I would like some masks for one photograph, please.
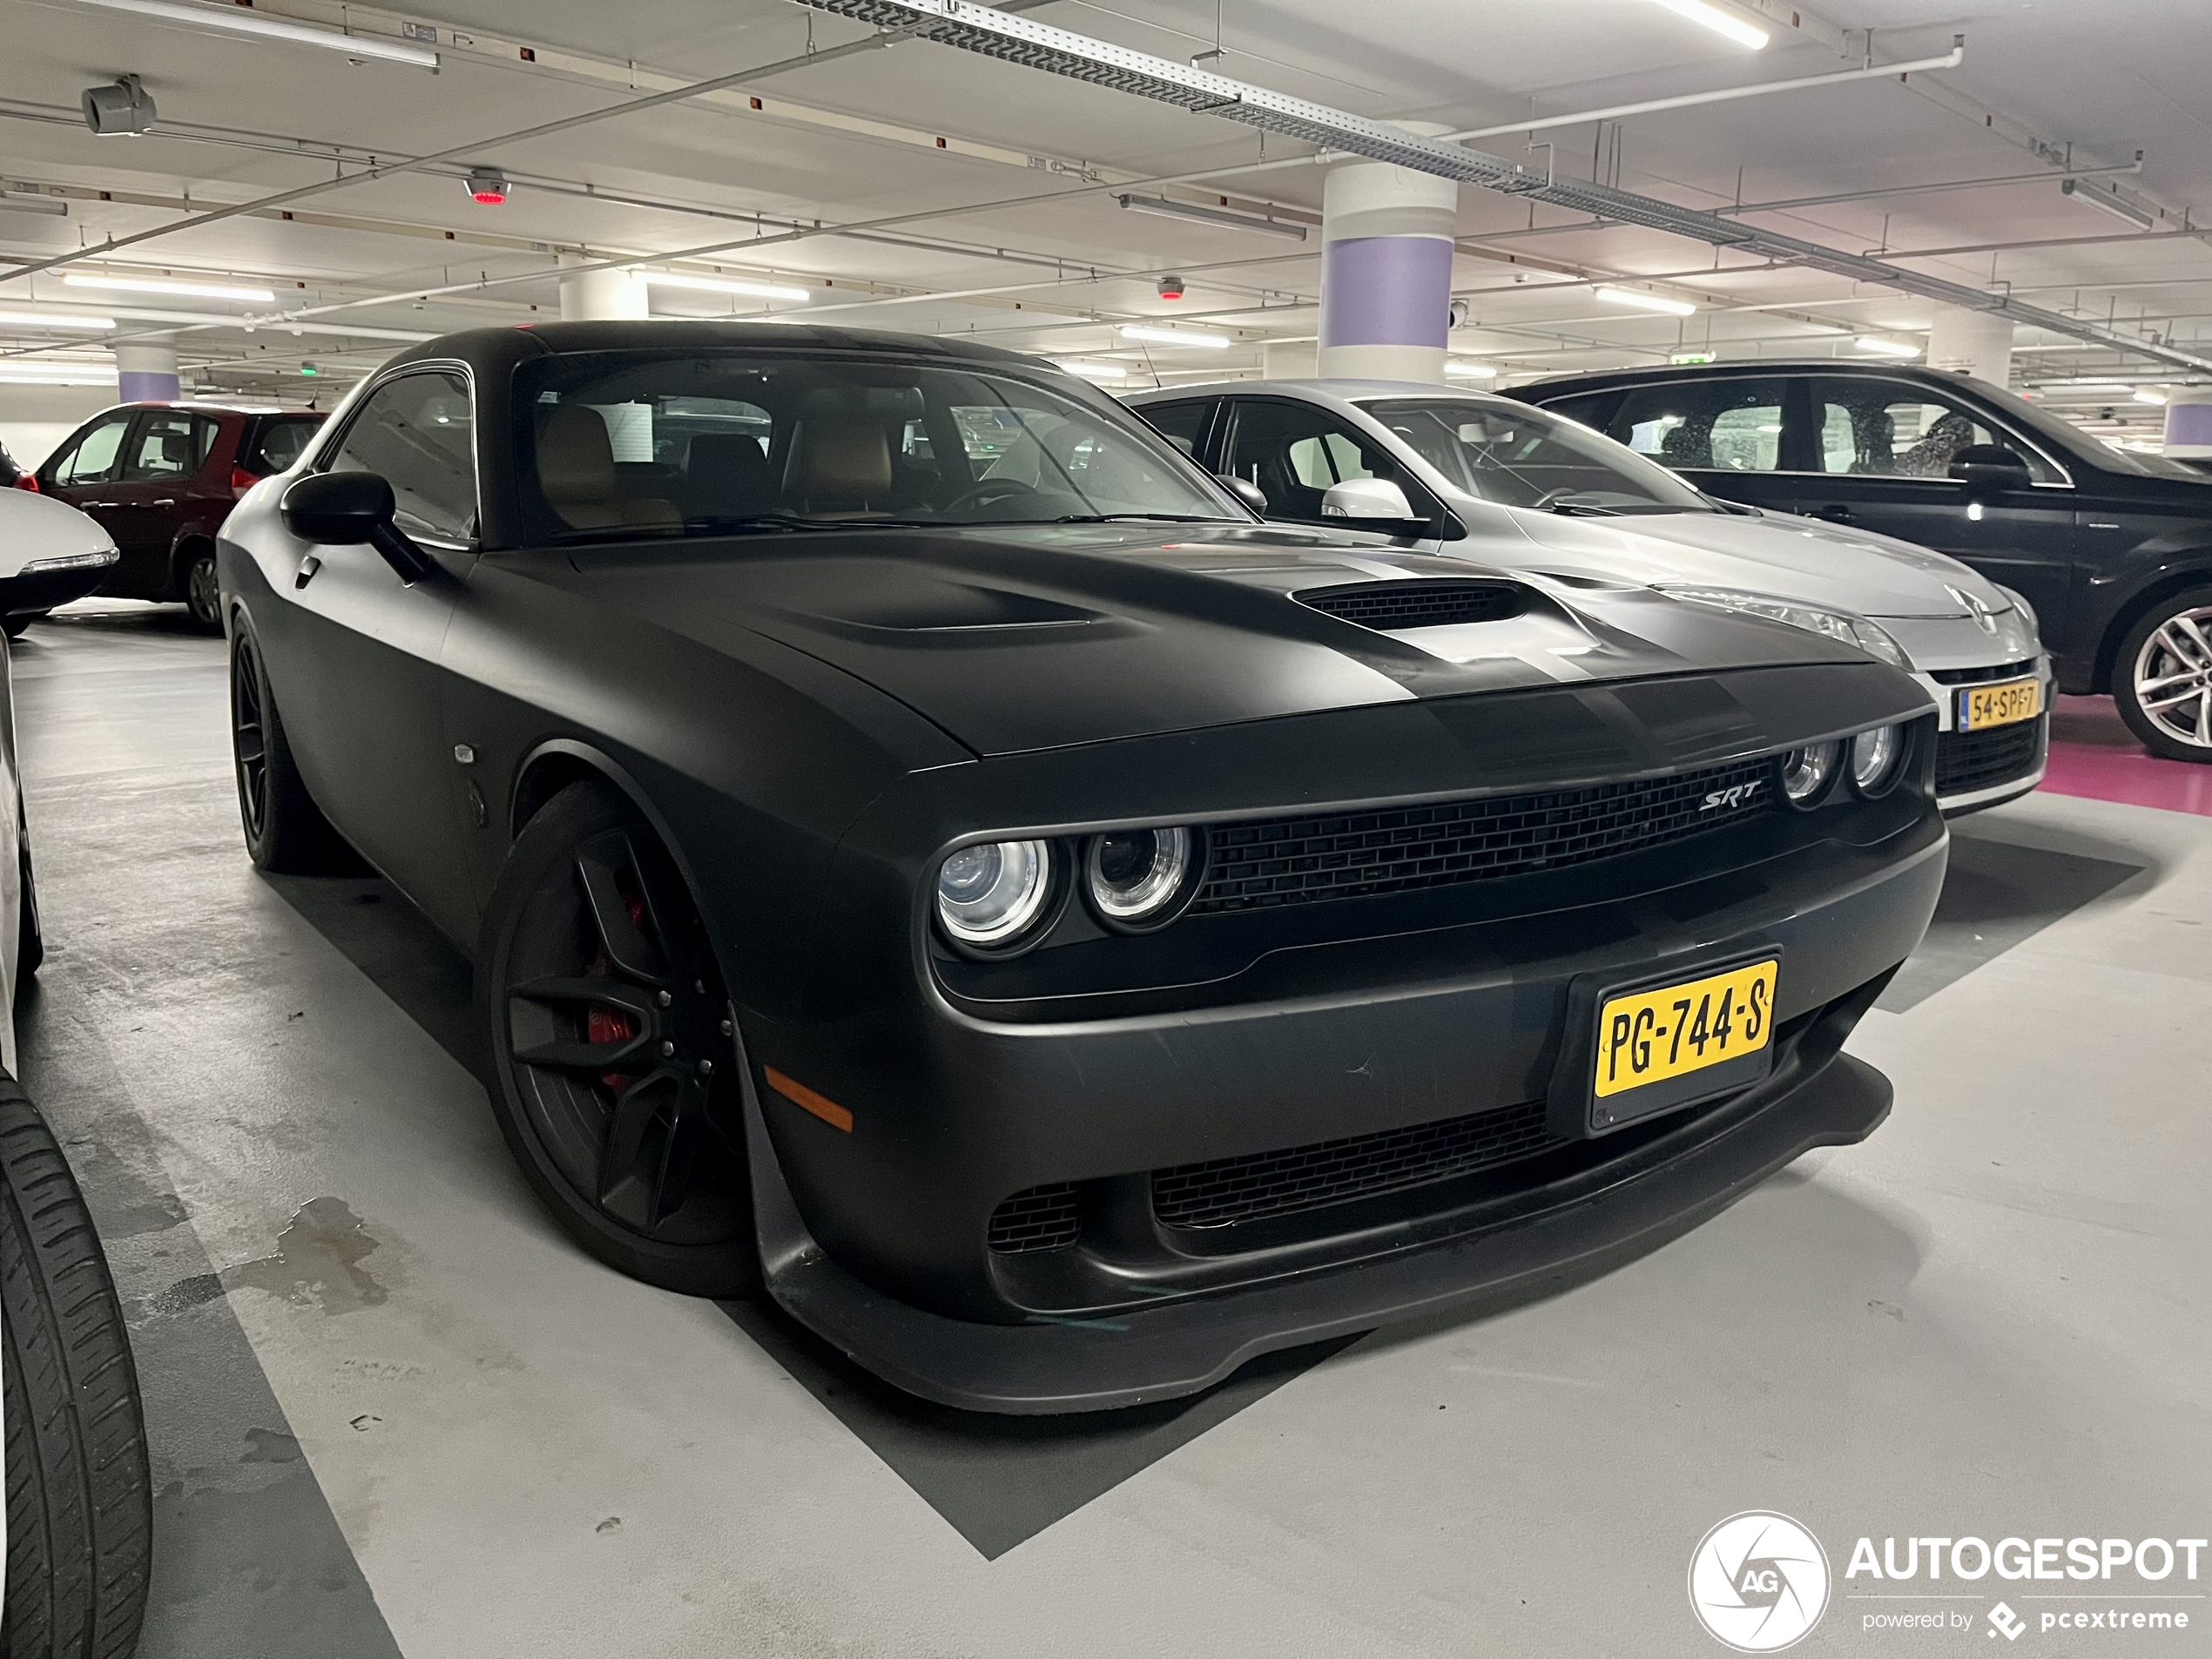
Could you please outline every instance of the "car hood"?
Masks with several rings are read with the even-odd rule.
[[[2012,604],[1994,585],[1959,561],[1894,538],[1791,514],[1676,513],[1606,519],[1507,509],[1512,523],[1549,556],[1534,562],[1545,568],[1656,583],[1715,586],[1770,594],[1873,617],[1963,617],[1974,610],[1959,597],[1967,594],[1990,610],[2003,611]]]
[[[1806,631],[1669,600],[1640,588],[1584,589],[1542,577],[1518,580],[1466,563],[1344,543],[1325,533],[1258,526],[1197,525],[854,530],[572,549],[556,577],[588,603],[616,608],[704,644],[731,643],[732,631],[766,637],[851,674],[911,706],[977,754],[992,755],[1166,733],[1334,709],[1556,684],[1630,679],[1804,663],[1867,663],[1861,654]],[[1376,629],[1313,608],[1313,590],[1474,581],[1503,584],[1515,614],[1491,621]]]

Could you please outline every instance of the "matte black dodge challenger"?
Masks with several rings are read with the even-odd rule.
[[[1506,578],[1351,536],[1269,526],[1110,399],[1038,361],[984,347],[824,328],[699,323],[580,323],[457,334],[409,349],[352,395],[293,473],[259,485],[228,521],[220,553],[241,814],[257,864],[312,872],[362,854],[474,955],[492,1101],[519,1164],[565,1230],[598,1258],[656,1285],[718,1297],[760,1291],[880,1375],[939,1402],[1009,1413],[1086,1410],[1195,1392],[1258,1353],[1444,1308],[1497,1306],[1624,1261],[1713,1213],[1809,1148],[1862,1139],[1888,1110],[1887,1082],[1838,1047],[1927,924],[1947,854],[1932,793],[1932,715],[1908,678],[1817,635],[1581,579]]]

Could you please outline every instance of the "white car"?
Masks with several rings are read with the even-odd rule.
[[[1124,399],[1196,460],[1232,482],[1271,519],[1379,531],[1397,545],[1577,583],[1655,587],[1689,601],[1749,612],[1846,640],[1915,676],[1940,712],[1936,786],[1947,815],[1992,806],[2032,791],[2044,776],[2054,675],[2028,602],[1951,558],[1895,539],[1808,518],[1762,512],[1705,496],[1669,470],[1583,426],[1511,400],[1418,383],[1314,381],[1228,382],[1133,394]]]
[[[126,1328],[105,1258],[68,1163],[38,1110],[17,1082],[15,996],[43,957],[17,753],[6,646],[0,643],[0,1427],[4,1427],[7,1499],[4,1597],[0,1597],[0,1644],[10,1659],[83,1654],[127,1655],[134,1647],[146,1599],[151,1554],[151,1491],[144,1424]],[[0,615],[50,608],[90,591],[118,556],[105,530],[74,508],[27,491],[0,488]]]

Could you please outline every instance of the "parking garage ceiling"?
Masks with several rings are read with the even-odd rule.
[[[863,327],[957,333],[1092,365],[1125,387],[1260,371],[1264,343],[1310,341],[1317,328],[1321,177],[1312,144],[911,37],[851,52],[875,27],[780,0],[629,10],[561,0],[516,9],[461,0],[421,13],[288,0],[217,9],[361,38],[363,50],[230,30],[88,0],[10,0],[10,51],[0,76],[0,313],[113,320],[100,332],[0,321],[0,365],[67,362],[133,338],[174,338],[192,384],[305,399],[343,384],[411,337],[557,314],[556,265],[564,255],[806,291],[806,303],[657,285],[657,314],[791,314]],[[1650,0],[1407,0],[1384,9],[1294,0],[1051,0],[1009,8],[1033,20],[1365,118],[1434,123],[1548,178],[1603,184],[2054,313],[2078,327],[2023,327],[2014,381],[2124,437],[2132,388],[2182,383],[2212,344],[2212,254],[2198,228],[2212,141],[2184,97],[2212,71],[2212,41],[2185,0],[2064,9],[2011,2],[1971,17],[1910,0],[1881,0],[1830,14],[1722,0],[1770,39],[1757,51]],[[1861,334],[1924,346],[1933,303],[1898,287],[1471,187],[1461,192],[1454,354],[1514,379],[1710,351],[1724,359],[1857,354]],[[95,138],[76,94],[135,74],[155,112],[142,135]],[[1965,34],[1958,64],[1561,124],[1556,118],[1945,57]],[[1623,280],[1695,305],[1689,317],[1625,311],[1593,301],[1596,284]],[[1200,323],[1233,342],[1208,354],[1125,337],[1121,323]],[[266,291],[270,300],[84,287],[71,275]],[[472,167],[504,179],[503,203],[471,199]],[[436,58],[436,69],[365,54],[381,43]],[[1121,198],[1213,212],[1211,218],[1128,210]],[[711,81],[714,90],[636,110],[631,102]],[[2097,344],[2105,329],[2145,350]]]

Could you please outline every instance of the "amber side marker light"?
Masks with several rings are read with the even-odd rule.
[[[853,1126],[853,1113],[772,1067],[764,1068],[766,1080],[772,1089],[803,1109],[843,1132],[851,1133]]]

